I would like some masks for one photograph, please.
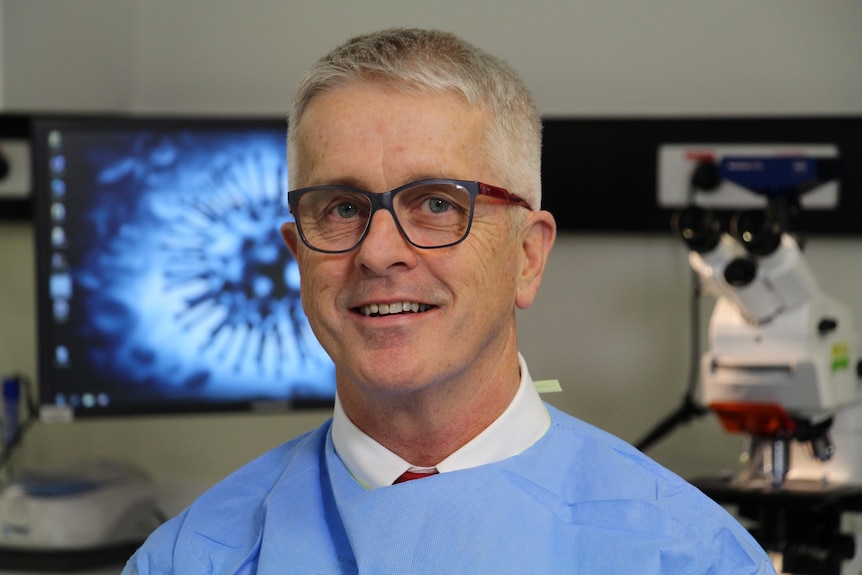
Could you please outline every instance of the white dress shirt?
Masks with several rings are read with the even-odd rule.
[[[331,432],[335,451],[356,480],[368,489],[391,485],[406,470],[420,472],[435,469],[440,473],[492,463],[518,454],[528,448],[544,435],[550,424],[550,417],[536,389],[523,358],[519,353],[519,361],[521,377],[519,388],[510,404],[499,417],[478,435],[438,464],[433,468],[416,467],[382,445],[359,429],[348,417],[336,396]]]

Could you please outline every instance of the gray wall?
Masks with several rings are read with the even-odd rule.
[[[682,0],[646,2],[615,0],[455,1],[412,3],[399,0],[371,0],[364,3],[196,0],[3,0],[0,8],[0,101],[4,110],[120,110],[169,112],[285,114],[300,71],[323,52],[350,35],[394,24],[448,28],[512,62],[533,89],[543,113],[550,115],[862,114],[862,34],[862,3],[797,0],[698,2]],[[554,252],[538,304],[519,316],[523,349],[535,378],[560,378],[565,392],[548,398],[555,404],[632,442],[679,402],[688,376],[688,270],[685,250],[670,236],[563,234]],[[281,416],[196,416],[35,426],[28,436],[19,463],[39,465],[85,457],[127,457],[148,469],[163,487],[168,507],[175,508],[243,462],[324,420],[326,413]],[[32,244],[28,223],[0,223],[0,374],[18,370],[35,376]],[[735,465],[738,439],[725,436],[709,416],[672,435],[649,453],[687,477]],[[862,239],[812,238],[806,253],[825,290],[846,302],[862,317]],[[579,193],[574,181],[571,190],[550,190],[546,193]]]

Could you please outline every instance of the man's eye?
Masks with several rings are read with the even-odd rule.
[[[432,213],[444,213],[452,208],[452,204],[446,200],[441,198],[430,198],[427,200],[428,208]]]
[[[350,218],[355,217],[358,213],[358,209],[356,204],[351,202],[343,202],[336,205],[333,211],[337,215],[342,218]]]

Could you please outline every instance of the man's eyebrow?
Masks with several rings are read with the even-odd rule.
[[[349,176],[338,176],[331,178],[316,178],[311,180],[301,187],[330,186],[341,186],[353,188],[364,189],[361,179]]]
[[[448,175],[439,173],[418,172],[412,173],[405,177],[400,178],[398,184],[386,189],[376,189],[372,186],[368,186],[361,179],[354,176],[344,175],[331,178],[318,178],[315,182],[301,187],[324,186],[342,186],[372,192],[386,192],[404,185],[423,180],[440,179],[464,179],[449,177]]]

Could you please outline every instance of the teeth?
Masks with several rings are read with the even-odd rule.
[[[388,304],[369,304],[361,307],[360,312],[367,316],[374,315],[387,315],[412,312],[413,313],[422,312],[433,307],[429,305],[416,302],[405,301],[403,302],[396,302]]]

